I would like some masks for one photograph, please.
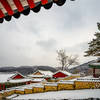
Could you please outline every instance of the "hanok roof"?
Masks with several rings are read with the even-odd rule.
[[[54,75],[60,72],[66,75],[70,76],[72,74],[66,71],[60,70],[56,72],[52,75]]]
[[[70,84],[74,84],[74,80],[75,81],[78,79],[74,79],[70,80],[61,80],[57,83],[67,84],[65,83]]]
[[[15,79],[16,76],[19,75],[22,77],[20,78],[25,78],[25,76],[18,72],[15,72],[15,75],[12,76],[11,79]]]
[[[24,77],[23,75],[18,72],[8,72],[10,73],[6,72],[0,72],[0,83],[4,83],[10,81],[8,80],[12,80],[17,74],[19,74]]]
[[[47,1],[49,0],[0,0],[0,18],[1,18],[7,15],[11,15],[10,16],[17,12],[21,12],[28,8],[32,8],[31,9],[35,7],[37,4],[38,3],[42,2],[40,3],[43,5],[49,2]]]
[[[45,76],[43,75],[36,75],[30,74],[32,75],[28,75],[29,77],[36,78],[43,78]]]
[[[0,23],[3,23],[4,18],[6,21],[10,21],[11,20],[11,16],[14,16],[15,18],[19,18],[21,13],[25,15],[28,15],[30,13],[30,9],[31,10],[37,13],[38,12],[40,11],[42,5],[45,9],[48,9],[52,7],[53,2],[57,4],[58,6],[62,6],[65,2],[67,0],[61,0],[63,1],[60,0],[60,3],[59,0],[0,0]]]
[[[52,77],[53,73],[54,72],[49,71],[45,71],[39,70],[35,72],[32,74],[27,76],[34,77]],[[39,71],[40,75],[35,73],[38,73]]]
[[[50,71],[46,71],[38,70],[39,72],[46,76],[52,76],[53,74],[54,73]]]
[[[18,83],[31,81],[31,79],[25,78],[23,79],[11,80],[8,81],[11,83]]]
[[[38,82],[47,81],[43,78],[35,78],[30,81],[34,82]]]
[[[8,73],[0,72],[0,83],[2,83],[6,82],[14,75],[16,74],[14,73]]]

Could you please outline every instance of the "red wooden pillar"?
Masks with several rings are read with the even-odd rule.
[[[95,68],[93,68],[93,77],[95,77]]]
[[[48,3],[48,0],[41,0],[41,4],[44,5]]]
[[[3,90],[5,90],[5,84],[3,84]]]
[[[1,85],[0,83],[0,90],[2,90]]]

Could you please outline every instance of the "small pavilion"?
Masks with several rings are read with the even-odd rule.
[[[96,74],[96,69],[100,69],[100,62],[95,63],[89,64],[89,67],[93,69],[93,77],[100,77],[100,71],[99,74]]]

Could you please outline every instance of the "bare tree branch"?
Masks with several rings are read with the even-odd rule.
[[[66,66],[67,68],[72,65],[78,65],[79,64],[78,59],[78,55],[73,55],[75,56],[70,55],[72,56],[67,56],[66,53],[67,52],[63,49],[59,50],[57,50],[57,54],[58,54],[57,60],[58,60],[62,68],[63,71]]]

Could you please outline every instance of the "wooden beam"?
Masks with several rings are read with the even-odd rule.
[[[48,0],[41,0],[41,4],[44,5],[48,3]]]
[[[20,0],[13,0],[19,12],[21,12],[25,9],[24,8],[21,3]]]
[[[5,16],[3,12],[2,11],[1,9],[0,12],[0,18],[3,18]]]
[[[28,3],[30,8],[31,8],[31,9],[35,7],[35,4],[33,0],[27,0]]]
[[[14,13],[12,9],[7,1],[8,0],[0,0],[1,3],[4,7],[8,13],[8,15],[13,15]]]

